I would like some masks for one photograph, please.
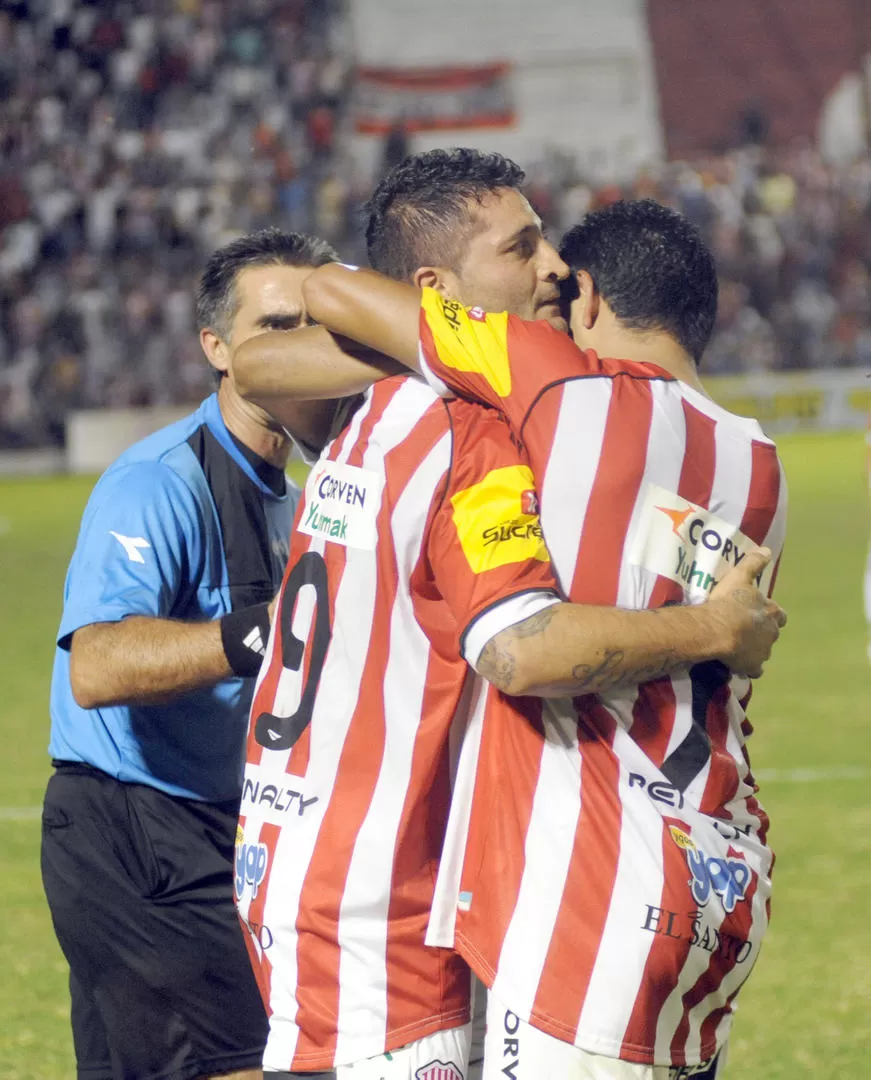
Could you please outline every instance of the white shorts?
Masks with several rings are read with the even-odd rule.
[[[485,987],[473,976],[472,1023],[437,1033],[419,1040],[389,1054],[383,1054],[348,1065],[337,1067],[335,1071],[312,1073],[294,1072],[264,1073],[264,1080],[274,1076],[289,1080],[482,1080],[487,991]]]
[[[515,1080],[690,1080],[713,1080],[721,1074],[725,1061],[725,1049],[716,1058],[702,1065],[682,1067],[642,1065],[590,1053],[532,1027],[494,999],[491,992],[488,1001],[483,1073],[483,1080],[504,1080],[507,1076]]]
[[[471,1023],[422,1038],[392,1053],[384,1054],[349,1065],[336,1067],[336,1080],[470,1080],[469,1059],[471,1040]]]
[[[471,1041],[468,1080],[482,1080],[485,1035],[487,1015],[487,989],[473,972],[471,991]]]

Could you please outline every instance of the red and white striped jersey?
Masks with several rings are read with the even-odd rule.
[[[556,587],[541,533],[531,471],[520,458],[501,415],[466,402],[442,402],[420,379],[391,379],[371,390],[343,433],[312,468],[296,518],[288,566],[251,714],[236,858],[236,896],[258,979],[272,1019],[264,1061],[267,1070],[321,1070],[375,1056],[468,1019],[468,968],[451,950],[427,950],[424,940],[447,817],[456,745],[472,683],[463,655],[474,662],[489,637],[556,600]]]
[[[594,1052],[638,1062],[672,1065],[694,1064],[711,1056],[727,1035],[734,997],[752,967],[767,922],[772,856],[765,842],[768,821],[758,802],[745,748],[746,722],[741,702],[749,686],[717,662],[695,666],[686,676],[657,679],[625,692],[560,701],[511,701],[493,691],[479,695],[463,750],[429,942],[455,946],[510,1009],[539,1028]],[[786,491],[776,449],[754,421],[732,415],[658,367],[599,358],[545,324],[465,309],[426,290],[421,321],[421,358],[428,378],[439,391],[452,390],[502,408],[529,455],[541,497],[542,524],[557,574],[572,601],[637,609],[703,600],[725,570],[764,542],[778,559],[784,538]]]

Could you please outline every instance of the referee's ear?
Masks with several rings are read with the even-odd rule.
[[[204,327],[200,332],[200,340],[201,346],[211,366],[222,375],[227,374],[230,364],[230,353],[229,346],[212,330]]]

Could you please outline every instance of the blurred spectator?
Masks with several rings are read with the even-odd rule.
[[[209,386],[208,372],[199,355],[190,301],[195,280],[209,252],[232,236],[268,224],[320,231],[340,245],[347,240],[353,191],[337,170],[333,150],[347,95],[349,60],[343,49],[343,4],[338,0],[141,0],[135,5],[116,0],[76,4],[61,0],[0,4],[0,449],[61,441],[65,411],[71,407],[198,401]]]
[[[399,121],[393,125],[385,136],[382,153],[381,172],[385,174],[404,160],[411,152],[408,133],[404,121]]]
[[[845,167],[828,166],[817,151],[805,146],[776,151],[753,145],[727,154],[691,162],[672,162],[645,171],[629,184],[595,188],[562,156],[553,155],[529,170],[529,195],[547,222],[560,233],[588,209],[621,198],[651,197],[681,210],[701,229],[715,253],[721,273],[721,302],[717,328],[703,363],[711,374],[813,367],[868,365],[871,360],[871,154]]]
[[[208,253],[235,235],[269,224],[324,235],[352,261],[364,259],[356,211],[375,179],[353,168],[343,138],[351,56],[343,0],[153,0],[72,3],[68,0],[0,0],[0,448],[39,445],[62,440],[64,410],[74,407],[199,401],[208,386],[208,372],[199,359],[189,295]],[[596,186],[565,151],[526,165],[529,196],[556,237],[590,209],[618,198],[654,197],[685,212],[701,229],[717,255],[723,289],[718,325],[704,364],[712,373],[871,363],[871,155],[836,169],[808,146],[776,151],[765,146],[766,117],[751,111],[743,118],[745,147],[729,154],[647,168],[629,184]],[[387,168],[416,147],[401,122],[385,138],[375,169]]]

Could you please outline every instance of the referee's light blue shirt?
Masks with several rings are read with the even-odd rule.
[[[117,621],[131,615],[198,621],[216,619],[234,609],[270,599],[279,587],[286,560],[290,527],[300,492],[289,484],[285,495],[275,495],[236,446],[224,423],[214,394],[195,413],[133,445],[102,475],[89,498],[67,577],[52,680],[50,752],[53,758],[87,763],[125,782],[148,784],[174,795],[216,802],[238,798],[241,788],[245,735],[254,679],[230,678],[213,687],[187,693],[166,704],[82,709],[73,698],[69,679],[70,639],[74,631],[88,624]]]

